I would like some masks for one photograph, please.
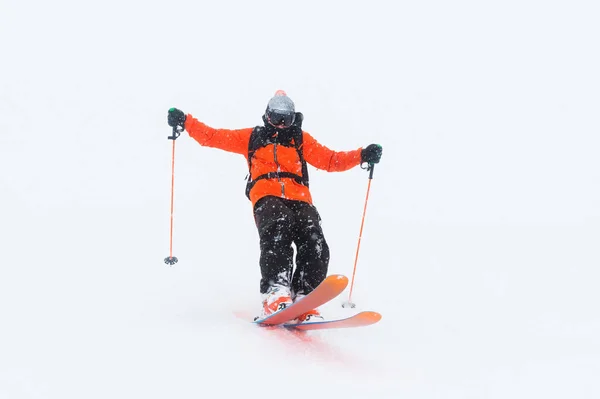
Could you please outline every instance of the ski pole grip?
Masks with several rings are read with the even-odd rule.
[[[369,163],[368,170],[370,171],[369,176],[370,181],[372,179],[373,179],[374,168],[375,164],[371,163]]]
[[[181,126],[177,125],[175,126],[173,126],[173,133],[170,137],[169,135],[168,138],[170,140],[175,140],[180,136],[183,129],[180,130],[177,128]]]

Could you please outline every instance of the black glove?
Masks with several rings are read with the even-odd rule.
[[[374,164],[379,162],[381,158],[382,154],[382,146],[377,144],[369,144],[366,148],[362,149],[361,154],[361,163],[367,163]]]
[[[186,116],[184,112],[176,108],[170,108],[168,112],[168,125],[172,127],[180,126],[184,126],[186,120]]]

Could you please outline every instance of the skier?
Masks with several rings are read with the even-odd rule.
[[[382,153],[382,147],[376,143],[348,152],[335,152],[317,142],[310,134],[302,130],[303,115],[295,110],[294,102],[282,90],[278,90],[270,100],[262,118],[265,125],[235,130],[212,128],[176,108],[168,109],[168,124],[172,127],[181,126],[201,145],[244,155],[247,159],[249,169],[246,194],[253,206],[254,217],[260,239],[260,290],[262,301],[261,319],[288,306],[308,294],[326,278],[330,254],[321,226],[320,216],[313,204],[309,188],[307,164],[330,172],[344,171],[363,163],[379,163]],[[298,317],[294,323],[323,320],[317,308]],[[296,267],[294,272],[294,250],[292,243],[296,248]]]

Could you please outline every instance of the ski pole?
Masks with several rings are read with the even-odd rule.
[[[163,260],[165,263],[171,266],[178,262],[178,258],[173,256],[172,246],[173,238],[173,230],[174,208],[174,176],[175,154],[175,141],[180,135],[183,130],[178,129],[178,126],[174,126],[172,135],[167,138],[172,141],[172,159],[171,163],[172,169],[171,182],[170,215],[170,229],[169,252],[169,256]]]
[[[350,288],[348,300],[342,304],[342,307],[347,308],[345,307],[355,308],[356,304],[352,302],[352,295],[355,278],[356,271],[358,258],[362,236],[366,212],[371,184],[373,177],[374,168],[375,164],[369,163],[366,169],[369,173],[369,178],[365,202],[363,212],[359,235],[354,265]]]

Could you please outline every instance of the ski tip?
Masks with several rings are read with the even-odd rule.
[[[338,290],[342,291],[348,286],[349,282],[348,278],[343,275],[335,274],[327,277],[325,281],[327,285],[331,286],[338,287]]]
[[[356,316],[361,318],[360,319],[371,322],[371,323],[375,323],[379,322],[382,318],[382,316],[380,313],[372,311],[363,311]]]
[[[334,274],[329,276],[325,279],[332,281],[348,282],[348,278],[346,276],[339,274]]]

